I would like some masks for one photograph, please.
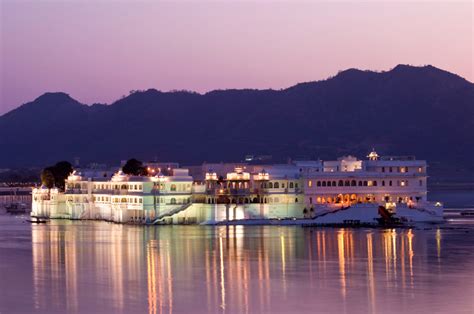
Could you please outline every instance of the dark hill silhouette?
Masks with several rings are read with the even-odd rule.
[[[472,169],[472,158],[474,147],[474,85],[458,76],[431,66],[419,67],[400,65],[389,71],[380,73],[350,69],[324,81],[302,83],[283,90],[219,90],[201,94],[186,91],[162,92],[153,89],[135,92],[109,105],[97,104],[90,106],[81,104],[64,93],[48,93],[0,117],[0,167],[30,166],[51,164],[59,160],[71,160],[77,156],[83,161],[116,162],[134,157],[143,160],[153,159],[174,160],[184,163],[239,160],[246,154],[269,154],[282,161],[289,157],[302,156],[332,158],[348,153],[363,155],[374,145],[382,154],[414,154],[431,162],[454,163]]]

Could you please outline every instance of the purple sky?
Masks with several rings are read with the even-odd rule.
[[[400,63],[418,65],[430,64],[455,73],[474,81],[473,57],[474,47],[474,6],[472,1],[459,2],[449,1],[405,0],[291,1],[275,2],[267,0],[247,1],[158,1],[66,0],[46,1],[0,0],[0,46],[0,115],[48,91],[64,91],[83,103],[105,102],[109,103],[133,89],[155,88],[160,90],[185,89],[203,92],[214,89],[233,88],[278,88],[287,87],[299,82],[323,79],[335,74],[340,70],[352,67],[375,70],[387,70]]]

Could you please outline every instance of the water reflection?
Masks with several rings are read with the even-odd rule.
[[[443,258],[444,230],[439,229],[431,231],[393,230],[307,229],[295,227],[179,227],[175,226],[157,227],[139,227],[100,223],[76,223],[54,222],[49,226],[32,226],[32,252],[33,304],[37,312],[98,312],[111,311],[121,313],[147,312],[151,314],[182,312],[236,313],[305,311],[354,312],[385,312],[390,307],[414,312],[413,301],[433,309],[432,296],[439,292],[443,300],[450,290],[441,288],[448,276],[455,274]],[[440,272],[450,270],[451,274],[435,278],[429,277],[433,266]],[[464,291],[472,289],[472,283],[465,282]],[[466,299],[463,304],[470,306],[472,301]]]

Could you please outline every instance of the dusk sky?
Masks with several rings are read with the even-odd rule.
[[[299,82],[324,79],[346,68],[388,70],[399,64],[425,65],[430,64],[460,75],[474,82],[473,56],[474,48],[474,8],[473,1],[356,1],[289,1],[283,2],[263,1],[106,1],[44,1],[0,0],[1,49],[0,54],[0,115],[49,91],[64,91],[81,102],[89,104],[96,102],[110,103],[134,89],[155,88],[161,90],[184,89],[204,92],[215,89],[236,88],[284,88]]]

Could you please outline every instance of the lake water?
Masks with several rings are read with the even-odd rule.
[[[167,313],[394,313],[474,313],[474,224],[449,223],[412,229],[347,229],[264,226],[209,227],[205,226],[164,226],[150,227],[121,225],[103,222],[55,221],[42,225],[32,225],[23,222],[24,217],[1,215],[0,220],[0,313]]]

